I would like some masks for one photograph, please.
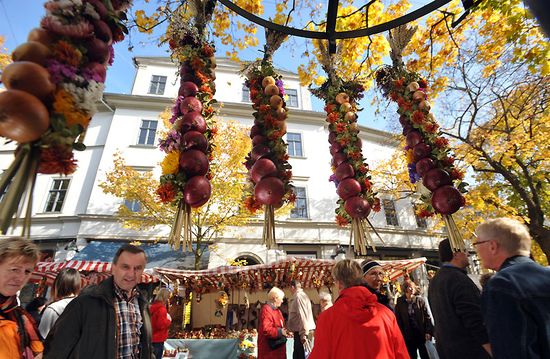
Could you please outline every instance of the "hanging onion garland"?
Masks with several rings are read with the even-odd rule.
[[[182,230],[185,244],[183,249],[192,249],[192,230],[191,210],[205,204],[211,196],[210,172],[209,163],[212,159],[212,142],[217,128],[213,127],[215,83],[215,75],[214,70],[216,66],[214,45],[206,40],[204,35],[199,34],[196,29],[187,27],[185,23],[174,21],[171,26],[171,36],[169,40],[173,61],[179,65],[180,85],[177,98],[173,107],[170,122],[172,126],[164,138],[160,140],[159,148],[167,154],[161,164],[162,174],[157,194],[162,202],[177,206],[176,216],[168,240],[177,250],[180,245]]]
[[[41,27],[30,31],[28,41],[15,49],[12,55],[14,62],[6,67],[2,74],[2,82],[8,90],[0,93],[0,135],[18,143],[14,161],[2,177],[0,184],[0,192],[6,192],[0,204],[1,231],[5,234],[11,223],[12,216],[16,213],[25,192],[29,190],[26,218],[22,233],[29,235],[32,206],[32,193],[37,173],[70,175],[78,168],[72,150],[84,150],[84,135],[92,116],[97,112],[96,103],[102,98],[107,66],[112,64],[114,57],[113,43],[123,40],[127,30],[123,23],[126,18],[125,11],[131,5],[131,1],[121,0],[53,0],[45,3],[47,14],[41,21]]]
[[[252,149],[246,158],[245,165],[249,173],[249,190],[244,202],[249,211],[253,213],[263,207],[265,215],[263,238],[268,248],[275,247],[274,211],[285,204],[295,202],[295,195],[291,181],[292,174],[291,166],[288,162],[287,145],[282,138],[286,133],[286,125],[287,111],[284,99],[284,88],[281,76],[277,74],[270,61],[264,61],[250,66],[245,71],[247,78],[245,84],[250,90],[250,97],[253,104],[254,114],[254,124],[251,129]]]
[[[380,202],[372,188],[372,184],[368,165],[362,153],[362,143],[359,137],[359,128],[357,122],[357,101],[362,98],[364,89],[361,84],[353,82],[343,82],[333,76],[336,80],[328,81],[318,89],[310,90],[314,95],[325,100],[325,108],[329,131],[330,152],[332,156],[331,162],[333,173],[329,180],[335,183],[339,197],[336,211],[336,221],[339,226],[352,225],[350,240],[354,242],[354,250],[361,255],[366,255],[366,246],[369,245],[375,250],[374,242],[367,231],[367,224],[374,230],[373,226],[367,218],[371,211],[380,211]]]
[[[464,244],[451,215],[465,205],[464,195],[466,183],[462,182],[463,173],[454,166],[454,158],[448,145],[448,140],[442,136],[434,115],[430,112],[431,106],[428,100],[429,89],[426,82],[419,74],[409,72],[403,69],[388,66],[379,70],[376,75],[377,84],[382,88],[384,96],[397,103],[398,107],[399,120],[403,128],[403,134],[406,138],[405,150],[408,164],[409,176],[411,183],[417,183],[424,204],[418,214],[422,217],[428,217],[436,213],[442,214],[454,249],[464,250]]]

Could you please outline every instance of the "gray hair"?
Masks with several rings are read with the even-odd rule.
[[[280,289],[277,287],[273,287],[268,293],[268,299],[270,302],[274,302],[275,299],[281,299],[281,301],[284,297],[284,292]]]
[[[488,220],[478,226],[475,231],[476,234],[489,240],[495,240],[509,255],[522,255],[529,256],[531,249],[531,242],[532,240],[527,226],[514,219],[508,218],[497,218]]]

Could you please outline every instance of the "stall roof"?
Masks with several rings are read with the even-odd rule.
[[[288,286],[291,280],[299,280],[305,288],[319,288],[325,285],[331,286],[333,282],[331,271],[335,261],[331,260],[296,258],[289,258],[269,264],[262,264],[242,267],[236,266],[227,266],[204,270],[179,270],[163,268],[154,268],[154,272],[168,280],[174,281],[179,280],[185,286],[205,292],[220,290],[225,287],[238,287],[251,290],[260,290],[274,285],[283,288]],[[426,262],[426,257],[412,259],[400,260],[382,260],[378,261],[383,267],[391,280],[411,271]]]
[[[83,285],[97,284],[111,275],[111,262],[69,260],[71,261],[57,262],[38,262],[35,267],[35,269],[31,276],[30,281],[36,283],[40,282],[44,280],[48,286],[52,285],[58,272],[65,268],[72,268],[77,270],[82,273],[82,279]],[[142,273],[141,283],[147,283],[158,282],[158,278],[155,276],[148,273]]]
[[[148,259],[146,268],[151,268],[158,267],[180,269],[189,269],[194,268],[195,258],[194,254],[190,252],[177,251],[171,248],[169,244],[165,243],[143,243],[139,246],[144,249]],[[111,262],[118,248],[126,242],[114,241],[91,241],[88,245],[78,252],[72,259],[77,260],[98,261],[105,262]],[[207,247],[202,254],[200,268],[207,268],[210,254]],[[195,244],[192,246],[195,248]]]

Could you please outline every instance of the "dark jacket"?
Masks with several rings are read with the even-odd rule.
[[[382,304],[392,311],[393,313],[394,309],[388,296],[375,289],[371,287],[366,283],[366,282],[360,285],[366,288],[372,293],[376,295],[378,303]]]
[[[535,359],[550,358],[550,268],[542,267],[525,256],[516,256],[506,260],[502,265],[499,271],[488,282],[482,296],[482,306],[492,348],[495,359]]]
[[[113,303],[114,293],[113,277],[110,277],[99,284],[84,291],[76,298],[70,302],[49,333],[45,343],[44,359],[115,359],[116,351],[116,315]],[[143,321],[140,341],[141,345],[141,359],[153,359],[151,343],[151,325],[149,313],[149,307],[146,299],[141,296],[138,299]]]
[[[426,334],[433,335],[433,327],[424,298],[417,296],[413,296],[412,299],[413,312],[414,314],[412,319],[423,340]],[[408,309],[409,304],[406,300],[406,296],[402,296],[398,298],[395,310],[396,318],[403,335],[406,341],[412,341],[414,338],[414,328],[411,328]]]
[[[481,346],[489,342],[487,332],[482,319],[480,292],[478,288],[462,269],[445,264],[437,273],[430,283],[428,294],[429,303],[434,317],[436,346],[441,359],[490,359],[488,354]]]

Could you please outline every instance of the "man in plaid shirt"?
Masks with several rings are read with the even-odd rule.
[[[113,260],[112,271],[112,276],[96,286],[89,287],[70,303],[60,317],[46,339],[44,359],[71,359],[155,359],[152,353],[151,338],[152,334],[148,303],[136,287],[146,266],[146,255],[142,248],[126,244],[119,248]]]

